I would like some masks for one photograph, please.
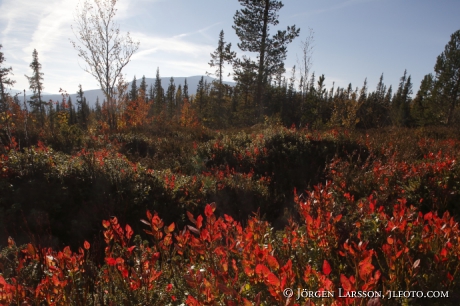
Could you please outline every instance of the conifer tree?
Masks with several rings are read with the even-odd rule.
[[[262,98],[264,88],[271,76],[284,71],[284,62],[287,52],[287,45],[295,38],[299,35],[300,30],[293,26],[288,26],[287,30],[279,31],[273,36],[270,35],[270,25],[278,25],[278,12],[283,6],[282,1],[270,0],[263,1],[257,0],[238,0],[243,7],[234,14],[234,24],[233,28],[240,40],[238,47],[243,51],[256,52],[258,59],[257,68],[256,104],[259,108],[259,116],[261,116],[263,111]]]
[[[164,110],[164,90],[162,86],[161,81],[159,70],[159,68],[157,68],[156,77],[154,85],[154,104],[155,114],[158,115]]]
[[[6,91],[8,86],[13,86],[15,82],[8,77],[9,74],[12,74],[12,69],[10,66],[9,68],[3,67],[3,63],[5,60],[3,52],[0,51],[0,113],[1,112],[5,111],[7,108],[7,93]],[[2,46],[0,43],[0,49],[1,51]]]
[[[172,118],[174,114],[176,107],[175,101],[176,103],[175,96],[176,88],[173,77],[171,77],[170,80],[170,82],[168,86],[166,95],[167,111],[169,118]]]
[[[101,120],[102,118],[102,109],[101,105],[99,101],[99,97],[96,98],[95,108],[95,112],[96,120]]]
[[[68,102],[69,112],[69,116],[68,123],[69,125],[73,125],[77,123],[76,116],[76,114],[74,106],[72,102],[72,100],[70,96],[69,97]]]
[[[139,94],[146,103],[147,101],[147,86],[145,78],[145,75],[143,75],[140,86],[139,87]]]
[[[430,74],[425,75],[421,83],[419,90],[416,95],[416,96],[412,102],[411,114],[414,119],[416,125],[423,126],[441,121],[436,117],[439,113],[437,109],[434,109],[436,105],[433,100],[434,98],[433,94],[435,82],[434,76],[430,72]]]
[[[132,101],[137,100],[138,95],[137,82],[136,77],[135,75],[131,84],[131,89],[129,93],[129,99]]]
[[[45,109],[44,107],[46,103],[42,101],[42,92],[44,88],[43,83],[43,75],[44,75],[41,71],[42,66],[39,62],[38,57],[38,53],[35,48],[32,55],[33,56],[33,60],[29,66],[33,72],[32,77],[26,76],[29,82],[29,88],[33,91],[33,95],[29,103],[33,109],[33,111],[39,114],[40,121],[42,128],[44,125],[45,113]]]
[[[210,67],[216,68],[214,75],[217,77],[219,86],[222,86],[223,76],[223,71],[225,63],[232,63],[236,57],[236,53],[231,50],[231,43],[226,44],[224,40],[224,32],[222,29],[219,35],[218,47],[211,55],[211,60],[209,63]]]
[[[179,86],[177,88],[175,95],[176,113],[177,114],[179,114],[179,112],[181,109],[183,105],[183,101],[182,86],[180,83]]]
[[[188,100],[189,99],[188,86],[186,77],[184,81],[183,94],[183,98]]]
[[[198,113],[199,117],[201,118],[203,114],[204,107],[205,101],[205,83],[203,75],[198,83],[196,92],[195,103]]]
[[[149,101],[153,102],[154,100],[154,98],[155,94],[153,85],[151,84],[149,87],[149,93],[148,95]]]
[[[84,97],[84,92],[83,92],[81,84],[79,85],[79,89],[77,92],[77,122],[79,123],[82,128],[86,129],[90,112],[89,107],[86,101],[86,97]]]
[[[403,76],[401,77],[397,92],[393,98],[391,105],[392,115],[392,120],[394,125],[401,126],[408,126],[410,123],[410,108],[412,89],[411,76],[407,77],[407,70],[405,70]]]
[[[451,35],[451,38],[444,50],[437,58],[436,64],[434,68],[436,75],[435,91],[437,108],[439,108],[439,112],[442,117],[441,122],[450,125],[454,119],[454,114],[460,102],[460,30],[458,30]],[[460,117],[456,119],[460,121]]]

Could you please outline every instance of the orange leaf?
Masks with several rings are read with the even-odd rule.
[[[152,219],[152,215],[150,211],[148,210],[147,209],[146,216],[147,214],[147,219],[150,221]],[[150,224],[151,223],[147,224],[150,225]]]
[[[392,245],[394,241],[395,240],[391,237],[388,237],[387,239],[387,243],[390,245]]]
[[[244,306],[253,306],[253,305],[250,301],[245,298],[243,298]]]
[[[186,212],[188,217],[191,223],[192,222],[194,224],[196,224],[196,220],[194,218],[193,214],[188,211]]]
[[[84,244],[84,248],[87,250],[91,249],[90,248],[90,243],[87,241],[85,241]]]
[[[167,233],[170,233],[174,231],[175,227],[175,223],[174,222],[170,224],[167,228]]]

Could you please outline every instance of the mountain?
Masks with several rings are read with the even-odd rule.
[[[187,79],[189,95],[195,94],[199,82],[202,76],[192,76],[190,77],[177,77],[173,79],[177,89],[180,83],[183,89],[185,79]],[[105,97],[101,89],[95,89],[85,90],[83,87],[84,95],[90,107],[94,109],[96,100],[98,96],[101,105]],[[59,94],[50,94],[46,93],[42,95],[43,101],[62,101],[62,96]],[[161,82],[162,86],[166,92],[168,85],[169,87],[170,77],[162,77]],[[23,103],[23,91],[13,89],[9,92],[13,95],[16,93],[20,93],[18,96],[20,102]],[[154,85],[155,78],[146,78],[147,90]],[[77,99],[77,94],[76,93],[78,89],[76,85],[75,93],[69,94],[73,103],[75,104]],[[207,83],[211,83],[215,79],[211,77],[207,76],[203,76],[205,81],[207,81]],[[26,91],[26,101],[29,100],[32,95],[31,91]],[[138,88],[141,82],[141,78],[139,78],[135,81]],[[228,82],[224,81],[224,83],[234,87],[235,83],[233,82]],[[132,81],[129,82],[128,91],[131,87]]]

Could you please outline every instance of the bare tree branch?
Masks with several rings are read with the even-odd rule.
[[[313,29],[309,28],[309,33],[304,41],[301,41],[301,59],[297,58],[297,62],[299,69],[300,80],[299,84],[299,88],[304,98],[306,94],[308,89],[308,82],[309,74],[312,64],[312,60],[314,37],[314,33]]]
[[[125,35],[120,35],[120,30],[114,19],[117,11],[115,7],[117,0],[85,0],[81,6],[78,6],[74,17],[76,33],[72,25],[72,29],[80,45],[70,39],[70,41],[74,47],[78,52],[79,57],[83,58],[87,65],[84,70],[96,78],[107,100],[113,119],[109,123],[112,128],[116,127],[115,111],[117,102],[114,98],[116,85],[122,76],[122,70],[129,62],[132,56],[139,47],[139,42],[134,42],[130,36],[129,32]],[[95,5],[91,4],[93,1]]]

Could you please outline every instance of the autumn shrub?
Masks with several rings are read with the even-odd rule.
[[[424,133],[418,130],[351,132],[338,129],[315,131],[275,127],[236,133],[221,132],[189,135],[183,130],[174,131],[164,127],[159,138],[146,134],[127,133],[91,135],[92,147],[79,150],[71,156],[41,143],[20,150],[16,145],[4,149],[0,156],[0,220],[2,228],[1,241],[7,242],[0,255],[0,303],[18,305],[23,302],[33,305],[219,305],[366,305],[458,305],[460,254],[458,220],[458,138],[442,136],[442,130]],[[355,290],[373,290],[384,293],[402,290],[441,290],[449,292],[449,298],[433,299],[397,298],[393,300],[358,298],[346,294]],[[297,288],[335,291],[335,298],[307,297],[297,301]],[[144,159],[134,153],[136,144],[153,146]],[[288,287],[294,290],[293,298],[283,297],[283,290]],[[177,154],[180,167],[174,167],[173,160]],[[18,246],[8,236],[16,238]],[[146,219],[139,220],[146,212]]]

